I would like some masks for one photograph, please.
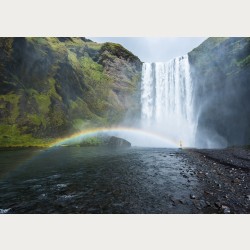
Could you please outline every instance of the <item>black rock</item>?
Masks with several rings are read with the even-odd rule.
[[[124,139],[118,137],[112,136],[107,143],[108,146],[115,147],[131,147],[131,143]]]
[[[214,203],[216,207],[220,208],[221,207],[221,203],[220,202],[216,202]]]

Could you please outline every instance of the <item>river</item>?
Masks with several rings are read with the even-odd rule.
[[[190,163],[184,150],[176,149],[152,148],[142,148],[134,147],[123,149],[95,147],[56,147],[52,149],[32,149],[4,150],[0,151],[0,213],[117,213],[121,214],[128,213],[193,213],[198,212],[189,196],[196,191],[200,189],[198,179],[191,173],[196,170],[194,165]],[[192,174],[187,177],[183,172]]]

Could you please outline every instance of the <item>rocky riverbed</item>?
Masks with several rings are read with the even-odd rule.
[[[197,177],[203,188],[199,190],[191,197],[197,209],[202,213],[223,213],[227,214],[232,213],[250,213],[250,189],[249,185],[250,181],[250,150],[242,147],[214,150],[202,149],[204,150],[191,149],[187,150],[189,159],[196,165],[196,170],[192,173],[184,173],[194,175]]]

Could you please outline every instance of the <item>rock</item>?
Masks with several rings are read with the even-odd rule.
[[[208,201],[206,201],[206,205],[209,206],[211,206],[211,203]]]
[[[231,212],[229,207],[224,205],[222,205],[221,208],[224,214],[230,214]]]
[[[214,203],[216,207],[220,208],[221,207],[221,203],[220,202],[216,202]]]
[[[124,139],[118,137],[112,136],[107,143],[108,146],[115,147],[131,147],[131,143]]]
[[[200,202],[199,203],[201,208],[207,207],[205,206],[207,205],[206,202],[204,200],[200,200]]]
[[[239,178],[235,178],[232,182],[238,184],[240,183],[240,179]]]
[[[190,194],[190,198],[192,199],[196,199],[196,196],[192,194]]]
[[[174,206],[181,205],[179,204],[184,204],[184,201],[183,201],[179,199],[177,199],[171,198],[171,202],[172,201]]]
[[[250,195],[249,195],[244,196],[248,199],[246,200],[250,200]]]
[[[49,146],[49,138],[54,139],[69,136],[69,131],[76,132],[79,128],[83,128],[86,120],[88,124],[87,129],[94,128],[97,123],[99,127],[116,124],[128,116],[135,120],[140,104],[137,95],[137,87],[140,83],[142,61],[118,43],[94,43],[88,39],[74,38],[53,38],[53,43],[51,38],[44,37],[38,38],[10,37],[0,39],[0,96],[0,117],[1,137],[5,136],[4,140],[15,146],[17,140],[24,143],[19,146],[38,145]],[[20,79],[22,79],[22,89],[31,91],[32,95],[20,90]],[[10,134],[9,133],[8,126],[16,125]],[[30,141],[22,141],[25,135],[29,135]],[[2,139],[0,145],[5,145]],[[44,139],[44,141],[38,140],[36,138]],[[11,99],[7,94],[11,93]],[[22,128],[25,123],[25,129]]]
[[[213,193],[209,191],[205,191],[203,192],[207,195],[213,195]]]

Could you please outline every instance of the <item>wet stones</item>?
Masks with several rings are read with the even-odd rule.
[[[213,195],[213,192],[207,191],[205,189],[204,194],[207,195]]]
[[[176,205],[184,204],[184,201],[183,201],[179,199],[177,199],[171,198],[171,199],[173,206],[178,206]]]
[[[247,195],[245,196],[248,201],[250,201],[250,195]]]
[[[222,204],[221,209],[224,214],[230,214],[231,212],[229,207],[224,205],[223,206]]]
[[[215,202],[214,204],[217,208],[221,208],[222,205],[221,204],[219,201]]]
[[[194,194],[190,194],[190,198],[192,199],[196,199],[196,196]]]
[[[200,203],[199,201],[201,208],[203,208],[207,206],[207,204],[204,200],[200,200]]]
[[[235,178],[232,182],[236,184],[239,184],[240,183],[240,179],[239,178]]]
[[[211,203],[208,201],[206,201],[206,205],[209,206],[211,206]]]

